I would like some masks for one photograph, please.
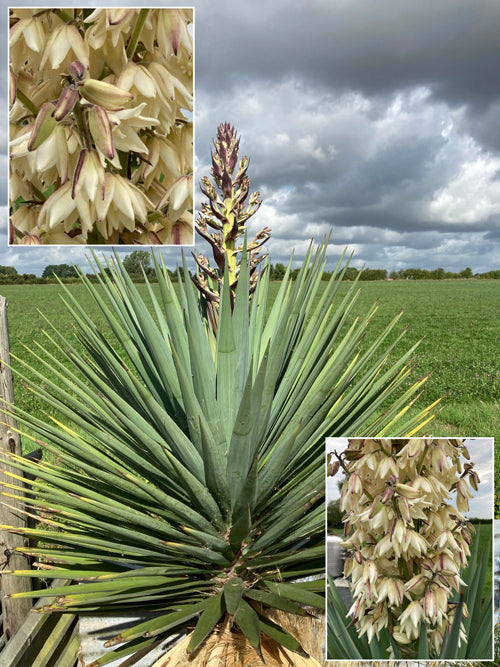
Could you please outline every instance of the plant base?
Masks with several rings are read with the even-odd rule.
[[[191,655],[187,655],[186,650],[190,640],[190,634],[185,637],[152,666],[156,667],[262,667],[263,663],[253,647],[249,644],[245,636],[234,627],[230,628],[228,620],[209,637],[200,650]],[[310,652],[309,657],[304,657],[283,647],[263,635],[261,650],[267,667],[321,667],[324,663],[323,655],[324,617],[301,617],[276,611],[268,615],[270,619],[280,623],[302,643],[306,651]]]

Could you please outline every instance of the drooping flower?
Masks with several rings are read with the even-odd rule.
[[[343,543],[348,553],[344,575],[349,578],[354,601],[351,610],[359,635],[378,636],[382,627],[387,628],[400,648],[405,648],[420,638],[420,625],[426,622],[429,651],[434,655],[438,654],[446,631],[451,627],[454,606],[448,603],[452,593],[465,585],[460,576],[460,567],[466,567],[471,539],[469,527],[461,512],[466,510],[477,478],[471,462],[461,466],[460,457],[467,454],[462,441],[455,439],[424,438],[420,439],[362,438],[349,440],[348,448],[338,457],[340,467],[346,472],[347,478],[341,491],[340,506],[345,513],[344,518],[346,539]],[[449,502],[455,494],[456,507]]]

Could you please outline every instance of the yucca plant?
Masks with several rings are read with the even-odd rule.
[[[148,613],[147,619],[107,642],[120,647],[92,664],[103,665],[116,658],[152,648],[174,634],[188,633],[168,665],[181,664],[187,654],[200,656],[216,637],[219,664],[230,664],[220,646],[241,638],[263,658],[273,653],[279,664],[299,661],[286,655],[303,650],[299,641],[285,630],[276,613],[302,617],[324,608],[324,538],[325,436],[385,432],[411,434],[431,418],[434,405],[409,418],[407,412],[425,378],[404,389],[413,366],[414,346],[397,358],[393,352],[403,333],[386,343],[401,317],[397,315],[371,345],[361,345],[376,305],[361,317],[351,317],[359,287],[353,282],[343,297],[339,290],[348,264],[343,253],[328,282],[322,282],[328,239],[315,250],[311,244],[296,280],[291,280],[291,263],[271,305],[268,270],[256,281],[251,246],[243,242],[237,285],[230,278],[226,260],[218,291],[216,328],[184,262],[177,289],[171,282],[161,257],[153,255],[157,286],[146,282],[147,298],[142,296],[116,256],[104,266],[96,256],[91,262],[98,284],[81,272],[79,277],[99,309],[106,326],[96,324],[67,287],[62,298],[74,317],[73,337],[47,323],[44,343],[35,343],[17,363],[18,376],[61,417],[35,418],[20,407],[5,406],[5,411],[15,415],[26,438],[55,453],[55,462],[34,463],[11,455],[10,461],[20,472],[36,475],[32,490],[23,499],[39,526],[21,531],[37,545],[22,550],[37,559],[35,570],[8,573],[76,582],[53,590],[58,599],[43,611],[103,614]],[[24,494],[14,482],[2,492],[4,496]]]
[[[300,650],[298,642],[264,616],[267,607],[303,615],[302,603],[321,609],[324,581],[296,580],[324,574],[324,435],[383,430],[387,424],[408,433],[429,414],[427,409],[415,420],[394,422],[420,383],[403,393],[381,415],[376,412],[408,376],[412,349],[392,364],[386,364],[392,346],[382,354],[379,347],[399,319],[395,319],[368,350],[358,347],[374,310],[348,324],[356,292],[354,283],[338,306],[334,302],[343,273],[339,264],[320,296],[326,244],[314,252],[310,250],[295,282],[290,282],[290,266],[266,320],[269,279],[265,272],[250,303],[247,262],[243,261],[233,313],[230,308],[229,287],[225,280],[215,350],[209,346],[208,324],[200,314],[195,291],[186,269],[177,294],[160,259],[154,257],[158,290],[149,285],[149,308],[117,258],[105,268],[96,260],[97,286],[81,273],[81,279],[101,311],[116,343],[113,347],[67,288],[63,300],[74,315],[76,343],[49,325],[45,344],[35,344],[18,363],[39,380],[31,389],[60,414],[63,421],[35,419],[19,407],[9,406],[19,421],[38,434],[37,444],[57,453],[57,463],[32,463],[12,457],[20,472],[35,474],[35,499],[25,497],[23,502],[37,510],[38,528],[22,531],[39,545],[25,551],[39,559],[38,570],[16,574],[87,582],[53,590],[59,599],[46,611],[108,612],[116,609],[154,611],[157,617],[119,635],[111,644],[126,643],[119,656],[155,644],[174,632],[195,626],[187,650],[194,652],[223,619],[229,616],[258,651],[263,633],[289,649]],[[71,368],[48,350],[51,343],[68,358]]]

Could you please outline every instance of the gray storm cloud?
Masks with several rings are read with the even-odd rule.
[[[331,229],[337,247],[347,243],[356,249],[355,262],[389,269],[416,266],[460,271],[468,265],[477,273],[497,268],[500,263],[499,225],[500,219],[500,131],[498,121],[500,105],[498,32],[500,28],[500,4],[495,0],[472,3],[461,0],[421,0],[372,2],[368,0],[312,0],[308,4],[293,0],[247,3],[215,0],[209,4],[195,1],[196,71],[196,153],[195,182],[208,172],[211,142],[219,122],[230,121],[242,135],[242,150],[252,158],[249,172],[253,189],[260,189],[265,199],[254,226],[272,226],[271,260],[286,261],[294,247],[299,259],[312,235],[318,240]],[[30,263],[43,266],[35,248],[16,257],[18,271],[28,271]],[[0,264],[13,264],[13,252],[3,247]],[[2,159],[2,204],[5,200],[6,157]],[[178,248],[166,253],[174,265],[181,258]],[[84,250],[77,250],[81,259],[84,266]],[[6,228],[6,212],[1,227]]]

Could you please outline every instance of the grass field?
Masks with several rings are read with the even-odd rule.
[[[402,308],[405,312],[393,336],[408,326],[408,331],[398,349],[402,352],[419,340],[423,339],[417,351],[417,363],[409,382],[432,372],[414,409],[428,404],[443,396],[442,408],[435,420],[428,425],[427,433],[439,436],[481,436],[496,437],[500,443],[500,368],[498,346],[500,335],[500,281],[453,280],[449,281],[382,281],[361,283],[361,293],[355,307],[355,313],[364,313],[375,301],[379,301],[379,308],[367,330],[363,345],[368,345],[380,331]],[[26,355],[21,343],[31,346],[33,340],[48,345],[41,329],[47,327],[41,311],[55,327],[71,336],[71,318],[62,304],[60,297],[63,289],[56,285],[0,286],[0,293],[7,298],[12,353],[21,357]],[[16,402],[27,410],[40,414],[43,407],[22,384],[16,382]],[[97,316],[97,310],[82,285],[71,285],[68,289],[85,307],[90,316]],[[145,293],[145,285],[138,288]],[[274,294],[278,284],[273,284]],[[346,291],[349,284],[341,286]],[[496,495],[500,493],[500,483]]]

